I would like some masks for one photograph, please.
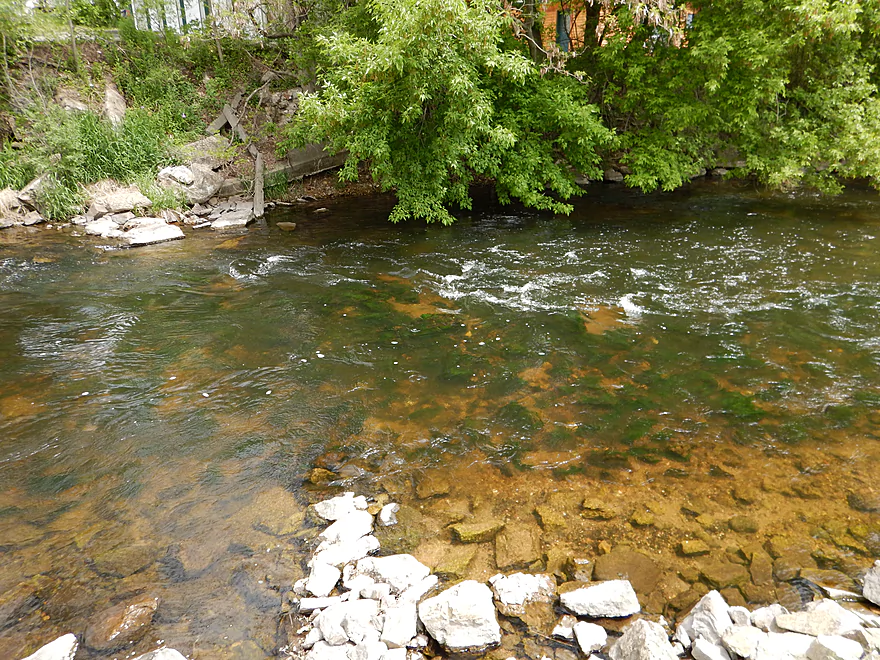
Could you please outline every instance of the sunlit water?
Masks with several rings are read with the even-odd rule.
[[[307,504],[345,487],[369,495],[385,493],[411,507],[421,535],[388,546],[435,562],[453,547],[447,522],[490,515],[538,529],[544,554],[531,570],[543,570],[553,547],[595,557],[602,542],[641,549],[654,557],[665,578],[648,610],[675,615],[665,604],[689,585],[687,570],[783,534],[791,544],[803,544],[821,566],[855,574],[880,552],[878,514],[850,506],[853,492],[874,503],[880,495],[880,372],[880,202],[874,192],[854,189],[835,199],[764,194],[745,187],[709,184],[675,195],[642,196],[614,188],[595,188],[570,218],[554,218],[492,207],[463,218],[452,228],[390,225],[387,199],[340,201],[323,214],[311,209],[288,210],[241,234],[194,234],[184,241],[135,250],[102,252],[94,242],[45,229],[0,233],[0,657],[20,657],[65,631],[82,634],[98,612],[141,593],[161,600],[153,626],[143,640],[114,658],[165,643],[195,657],[264,658],[285,644],[294,619],[281,616],[282,595],[301,574],[312,524],[301,512]],[[492,543],[482,544],[465,575],[484,578],[495,572]],[[745,600],[756,603],[783,594],[779,584],[739,586]],[[710,558],[682,558],[678,544],[688,538],[709,541]],[[571,518],[561,526],[535,516],[535,507],[551,501]],[[582,497],[597,497],[613,511],[608,520],[582,513]],[[759,531],[732,531],[727,520],[745,514]],[[279,219],[299,223],[293,234],[275,229]],[[412,484],[441,483],[418,497]]]

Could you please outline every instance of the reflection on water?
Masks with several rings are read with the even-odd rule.
[[[292,619],[281,616],[283,595],[298,577],[311,535],[306,505],[341,486],[401,500],[408,532],[385,539],[385,549],[409,551],[452,577],[489,577],[501,562],[490,543],[454,547],[449,523],[490,517],[532,529],[539,545],[531,569],[564,571],[564,559],[629,548],[649,554],[655,579],[643,583],[645,609],[673,616],[717,579],[718,567],[738,566],[724,592],[733,601],[795,600],[785,562],[855,574],[880,553],[879,505],[880,299],[880,204],[873,193],[851,190],[838,199],[771,195],[711,184],[682,194],[644,197],[609,188],[595,191],[569,219],[490,210],[448,228],[387,225],[385,200],[340,204],[330,216],[293,211],[296,233],[256,227],[242,236],[193,235],[184,242],[103,254],[62,233],[3,233],[0,255],[0,657],[18,657],[65,631],[81,634],[104,608],[144,594],[160,598],[154,626],[125,653],[146,651],[160,640],[196,657],[264,658],[285,643]],[[709,555],[683,556],[681,542],[705,543]],[[776,579],[754,567],[776,558]]]

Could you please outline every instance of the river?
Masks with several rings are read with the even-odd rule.
[[[194,233],[183,241],[132,250],[102,250],[99,242],[64,231],[24,229],[0,233],[0,655],[15,659],[64,632],[83,633],[102,609],[146,593],[160,600],[148,634],[115,658],[167,644],[196,658],[272,658],[295,625],[281,610],[284,594],[302,573],[315,526],[306,505],[345,489],[402,503],[401,526],[383,540],[385,551],[408,551],[451,576],[484,579],[497,571],[492,542],[461,545],[447,527],[460,520],[493,519],[533,530],[540,545],[531,570],[557,569],[561,558],[594,558],[615,549],[640,551],[653,562],[645,609],[675,617],[671,603],[704,591],[714,568],[747,566],[755,551],[777,558],[777,580],[747,572],[726,585],[728,597],[753,604],[798,597],[778,559],[855,576],[880,555],[880,441],[880,203],[875,192],[853,187],[837,197],[762,192],[743,184],[706,182],[672,194],[640,195],[615,186],[593,187],[570,217],[553,217],[484,204],[451,227],[389,224],[387,198],[337,200],[323,213],[313,206],[274,211],[267,225],[236,234]],[[701,541],[707,554],[683,555],[682,541]],[[298,222],[295,233],[274,228],[281,220]],[[77,658],[99,657],[84,647]]]

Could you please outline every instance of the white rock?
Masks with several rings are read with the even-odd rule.
[[[751,626],[751,612],[746,607],[738,606],[731,606],[728,610],[728,614],[735,625],[746,626]]]
[[[603,582],[599,582],[562,594],[560,598],[563,606],[573,613],[584,616],[617,618],[629,616],[638,612],[641,608],[634,590],[628,580],[610,580]]]
[[[303,648],[308,649],[312,648],[316,643],[323,640],[323,635],[321,632],[320,628],[315,626],[310,629],[303,640],[302,644]]]
[[[350,543],[332,543],[325,541],[320,544],[315,555],[309,563],[322,562],[337,567],[363,558],[379,549],[380,545],[377,539],[370,534]]]
[[[862,646],[859,642],[840,636],[835,636],[819,635],[812,643],[807,652],[807,658],[810,660],[858,660],[862,657],[864,650]]]
[[[380,639],[390,648],[404,648],[417,635],[417,611],[415,603],[409,602],[402,602],[385,610],[385,618]]]
[[[880,605],[880,559],[874,565],[867,573],[864,578],[863,587],[863,593],[864,597],[876,605]]]
[[[344,543],[356,541],[358,539],[369,534],[372,530],[373,522],[373,517],[368,511],[354,511],[342,517],[325,529],[319,536],[323,539],[330,543]]]
[[[776,633],[770,632],[760,643],[754,660],[808,660],[807,652],[814,638],[810,636],[797,633]]]
[[[880,652],[880,628],[864,628],[853,636],[861,642],[867,649]]]
[[[366,640],[378,640],[382,625],[378,615],[378,603],[371,600],[357,600],[335,604],[325,609],[315,618],[314,624],[319,627],[326,642],[331,645],[341,645],[348,641],[358,644]]]
[[[68,633],[43,646],[23,660],[73,660],[78,646],[78,642],[76,637],[73,633]]]
[[[673,652],[680,657],[686,655],[687,651],[683,645],[679,642],[674,642],[672,645]]]
[[[375,581],[370,576],[355,574],[353,565],[349,564],[344,567],[342,574],[342,582],[344,587],[349,590],[360,594],[363,589],[371,587],[375,585]]]
[[[407,645],[408,648],[415,649],[426,648],[429,643],[429,638],[423,634],[419,634],[414,637],[410,641]]]
[[[372,585],[364,587],[360,590],[360,593],[363,598],[368,598],[382,602],[383,602],[389,598],[391,591],[391,586],[385,583],[374,583]]]
[[[170,649],[165,647],[161,648],[136,657],[132,660],[187,660],[183,654],[174,649]]]
[[[579,621],[573,627],[573,633],[578,644],[583,653],[588,656],[594,651],[599,651],[607,644],[607,633],[601,626],[591,623]]]
[[[186,236],[179,226],[167,224],[161,219],[156,219],[158,222],[137,227],[123,233],[123,238],[132,247],[144,246],[153,244],[182,239]]]
[[[299,600],[299,611],[304,613],[323,609],[339,603],[343,602],[342,598],[338,596],[333,597],[313,598],[306,597]]]
[[[556,593],[556,585],[555,580],[552,576],[543,574],[535,575],[520,573],[516,573],[508,576],[499,573],[488,580],[491,585],[500,609],[503,613],[509,616],[520,616],[524,614],[526,604],[536,602],[552,603],[555,599]]]
[[[384,655],[388,650],[387,646],[380,641],[370,640],[366,640],[349,649],[348,656],[350,660],[381,660]]]
[[[726,650],[719,645],[710,642],[702,638],[698,638],[694,643],[691,649],[692,657],[696,660],[731,660],[730,656]]]
[[[349,653],[350,649],[355,648],[350,644],[333,646],[324,641],[318,641],[305,656],[306,660],[349,660]]]
[[[777,626],[775,621],[777,616],[781,614],[787,614],[789,610],[778,604],[772,604],[768,606],[756,609],[751,615],[751,622],[753,626],[757,627],[766,632],[773,632],[778,633],[783,631]]]
[[[194,176],[192,171],[189,167],[183,166],[170,166],[159,171],[157,177],[160,182],[163,180],[169,180],[186,186],[194,184]]]
[[[712,644],[717,644],[720,640],[722,633],[733,624],[728,613],[729,606],[717,590],[706,593],[679,625],[676,631],[675,638],[687,647],[697,639],[701,637]]]
[[[307,590],[316,597],[328,597],[341,577],[341,571],[336,567],[320,562],[316,562],[311,568],[311,572],[306,584]]]
[[[785,630],[814,636],[823,635],[843,635],[858,630],[861,626],[861,622],[857,615],[845,609],[837,603],[829,599],[818,600],[808,604],[805,611],[776,615],[776,625]]]
[[[244,210],[224,214],[217,219],[211,222],[211,228],[215,230],[237,228],[245,227],[249,224],[254,221],[255,217],[253,211],[248,210]]]
[[[563,615],[552,631],[552,636],[570,640],[574,640],[574,633],[573,628],[577,621],[576,617],[569,615]]]
[[[608,654],[611,660],[676,660],[676,655],[664,629],[660,624],[643,619],[639,619],[624,629],[623,635],[611,649]]]
[[[418,605],[419,616],[429,635],[450,650],[480,649],[500,643],[501,635],[490,588],[471,579],[460,583],[432,598],[426,599]]]
[[[367,575],[376,581],[389,584],[395,594],[400,593],[411,587],[420,583],[430,575],[430,569],[411,555],[405,554],[399,554],[382,557],[367,557],[357,562],[355,575]]]
[[[407,650],[404,648],[398,648],[396,649],[390,649],[382,656],[382,660],[407,660]]]
[[[722,634],[721,643],[725,648],[736,656],[750,660],[756,656],[758,647],[767,633],[757,628],[750,625],[733,625]]]
[[[102,217],[98,219],[87,222],[84,227],[86,234],[99,236],[103,238],[121,238],[124,234],[117,224],[111,219]]]
[[[400,594],[399,600],[404,601],[408,601],[416,603],[426,594],[438,584],[439,578],[435,575],[429,575],[417,583],[409,587]]]
[[[398,521],[396,515],[400,508],[400,505],[396,503],[390,503],[384,506],[383,506],[378,515],[378,520],[381,525],[386,527],[395,525]]]

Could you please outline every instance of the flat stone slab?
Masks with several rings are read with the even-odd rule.
[[[630,582],[626,580],[611,580],[591,584],[562,594],[560,598],[563,606],[575,614],[583,616],[615,618],[626,617],[638,613],[641,609],[637,596]]]

